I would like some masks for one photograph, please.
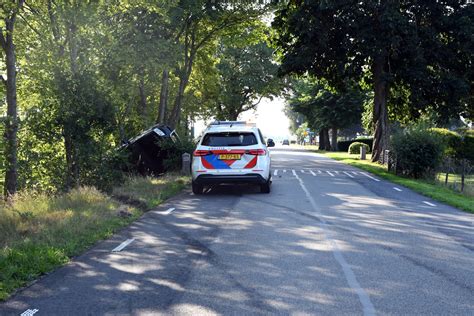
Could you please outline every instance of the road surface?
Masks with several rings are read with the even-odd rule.
[[[315,315],[385,315],[474,315],[474,216],[444,205],[362,171],[313,153],[287,149],[274,149],[272,153],[273,185],[271,194],[260,194],[257,188],[246,186],[224,186],[213,188],[200,197],[185,192],[145,215],[127,229],[98,245],[66,266],[45,277],[0,305],[0,315],[153,315],[168,314],[181,315],[250,314]],[[112,252],[117,246],[121,251]]]

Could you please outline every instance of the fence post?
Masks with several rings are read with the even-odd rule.
[[[190,173],[191,165],[190,167],[191,155],[188,153],[183,153],[182,156],[182,168],[181,173],[184,175],[189,175]]]
[[[466,159],[464,159],[462,160],[461,181],[461,192],[463,192],[464,188],[465,181],[466,165]]]
[[[366,148],[365,146],[361,146],[360,149],[360,160],[366,160]]]

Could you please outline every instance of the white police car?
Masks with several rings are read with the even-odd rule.
[[[202,194],[204,186],[213,184],[230,183],[246,183],[259,185],[262,193],[269,193],[271,182],[271,162],[270,155],[261,132],[254,124],[238,121],[217,121],[210,124],[203,134],[193,154],[192,165],[192,189],[194,194]]]

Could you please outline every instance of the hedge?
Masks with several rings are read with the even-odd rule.
[[[361,147],[365,147],[366,149],[366,153],[370,153],[370,148],[367,144],[360,142],[354,142],[349,146],[348,153],[351,154],[358,154],[360,153],[360,149]]]

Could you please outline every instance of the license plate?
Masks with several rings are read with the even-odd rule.
[[[241,158],[241,154],[220,154],[218,158],[221,160],[240,160]]]

